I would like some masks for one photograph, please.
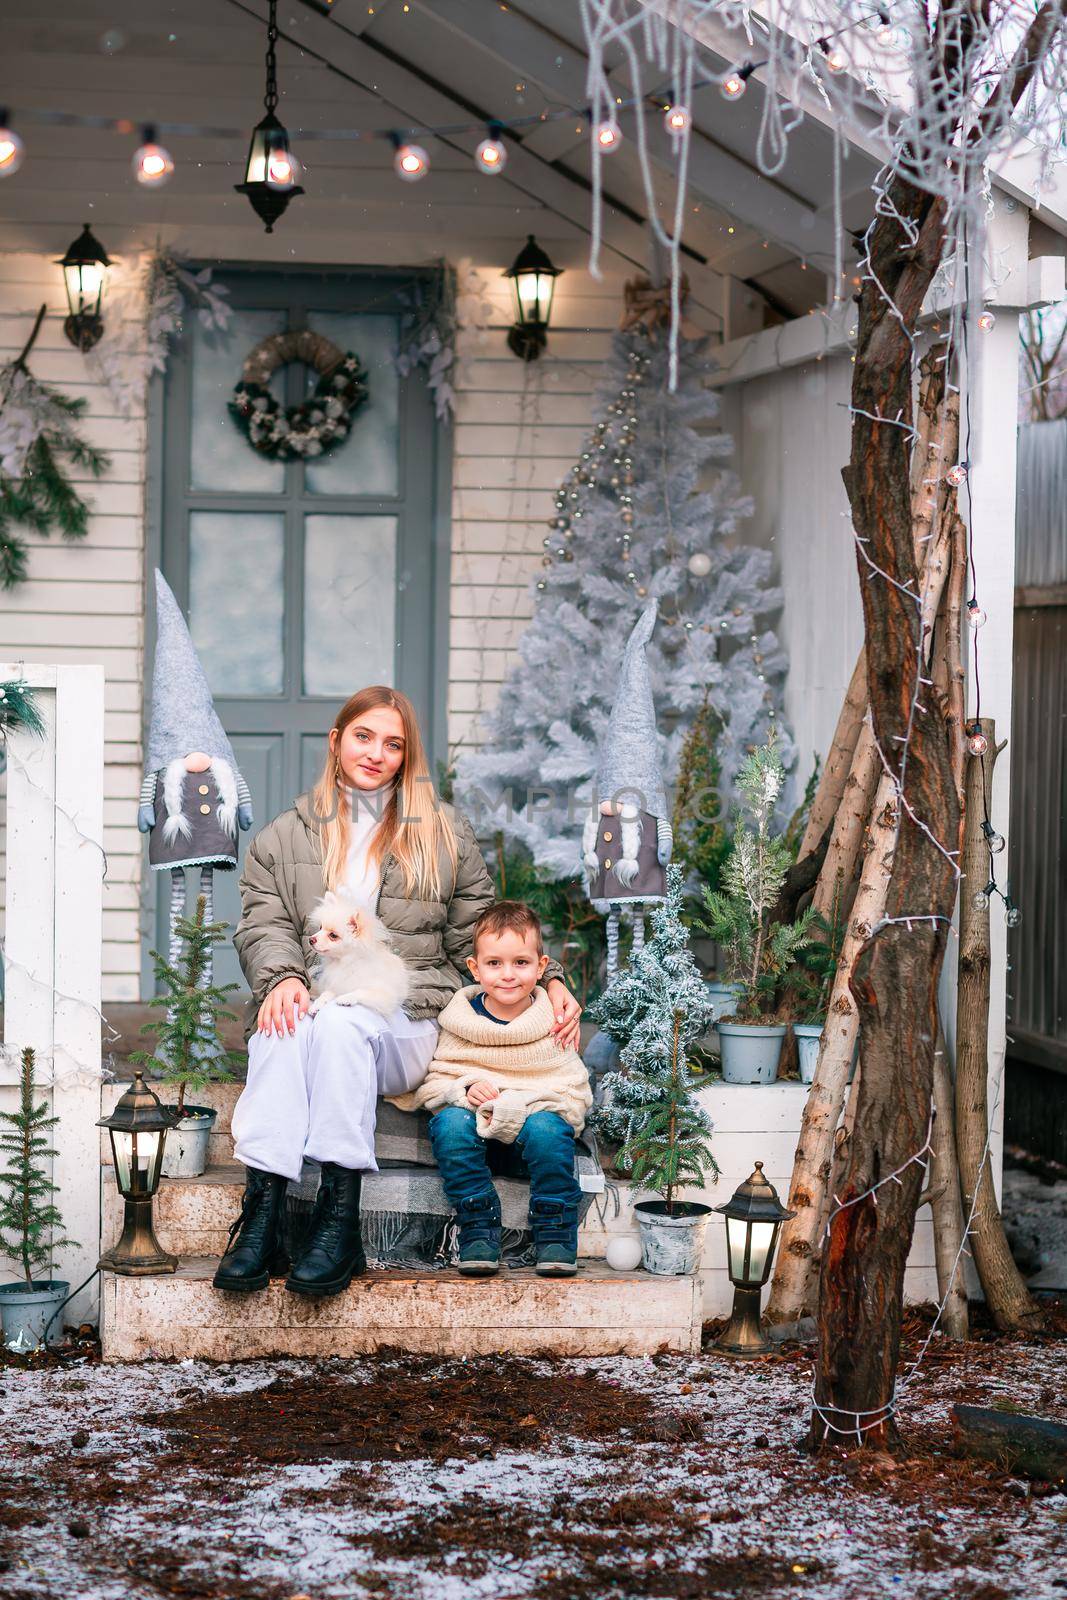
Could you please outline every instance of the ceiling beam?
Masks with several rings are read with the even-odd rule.
[[[833,258],[833,225],[785,185],[766,176],[694,125],[690,139],[688,187],[761,234],[806,257]],[[587,57],[571,43],[510,2],[505,10],[484,0],[412,0],[417,9],[433,16],[464,42],[489,53],[540,86],[549,97],[578,106],[585,102]],[[648,117],[646,125],[651,163],[672,185],[675,180],[674,159],[670,140],[657,117]],[[574,142],[572,121],[562,119],[534,132],[531,142],[544,152],[546,141],[561,127],[567,130],[567,144]],[[610,78],[624,99],[632,95],[632,85],[622,72],[615,72]]]
[[[439,85],[420,69],[404,63],[369,37],[359,37],[345,26],[343,15],[324,16],[307,7],[289,18],[279,33],[280,39],[319,58],[338,74],[379,97],[386,109],[383,121],[395,120],[400,129],[408,125],[434,127],[493,117],[493,109],[476,106]],[[588,183],[580,176],[563,172],[510,139],[508,166],[504,178],[492,181],[505,182],[565,220],[587,237],[591,235],[591,202]],[[615,206],[606,194],[603,204],[601,234],[605,255],[629,270],[647,272],[649,257],[646,224],[627,207]],[[690,299],[703,310],[710,326],[721,326],[722,278],[699,258],[688,257],[683,265],[690,281]],[[228,0],[232,4],[265,24],[267,16],[266,0]],[[470,155],[470,135],[440,135],[441,141]]]

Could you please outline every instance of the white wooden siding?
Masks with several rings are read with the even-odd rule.
[[[145,423],[142,410],[130,418],[120,416],[107,390],[91,381],[85,359],[67,341],[61,328],[66,309],[61,273],[50,257],[40,253],[0,254],[0,363],[21,351],[41,302],[49,309],[29,362],[35,376],[87,401],[82,433],[111,456],[111,468],[101,480],[70,474],[94,509],[87,538],[75,542],[29,534],[29,580],[0,598],[0,657],[64,665],[90,663],[103,667],[105,677],[104,845],[108,855],[104,888],[104,999],[131,1000],[139,995],[141,839],[134,822],[140,781],[143,655]],[[0,869],[6,881],[6,839],[0,831]]]
[[[512,321],[509,286],[501,278],[499,265],[479,263],[492,295],[495,317],[480,346],[462,363],[459,374],[454,472],[449,704],[449,739],[453,751],[480,743],[480,718],[494,706],[501,684],[514,660],[514,647],[534,610],[528,584],[540,567],[556,487],[570,471],[595,420],[594,399],[622,309],[626,272],[607,273],[597,282],[580,266],[567,270],[557,282],[548,347],[541,359],[526,366],[509,353],[503,332]]]
[[[814,754],[825,757],[864,634],[853,537],[841,471],[849,456],[850,356],[844,352],[724,388],[723,424],[735,437],[734,466],[745,492],[754,498],[754,513],[743,529],[746,540],[770,548],[786,600],[778,628],[789,662],[784,708],[798,748],[797,781],[801,786],[811,771]]]

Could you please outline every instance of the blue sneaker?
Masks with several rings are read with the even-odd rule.
[[[488,1276],[498,1273],[500,1266],[500,1247],[489,1240],[479,1239],[460,1246],[458,1270],[464,1276]]]
[[[576,1251],[563,1244],[557,1243],[550,1243],[537,1246],[535,1271],[538,1276],[547,1277],[568,1277],[576,1275],[578,1270]]]
[[[468,1276],[487,1276],[495,1274],[500,1268],[501,1234],[501,1215],[499,1198],[494,1190],[462,1199],[456,1209],[459,1226],[459,1273]]]

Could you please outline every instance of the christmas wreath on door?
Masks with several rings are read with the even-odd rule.
[[[367,374],[355,353],[342,351],[328,339],[307,329],[273,335],[258,343],[243,363],[242,376],[228,405],[238,427],[258,454],[277,460],[316,458],[333,450],[348,437],[354,417],[368,397]],[[269,384],[274,372],[293,362],[303,363],[319,375],[313,394],[297,404],[284,408],[270,391]]]

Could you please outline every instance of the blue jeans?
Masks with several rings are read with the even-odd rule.
[[[478,1136],[474,1111],[450,1105],[434,1115],[430,1122],[430,1139],[448,1200],[455,1208],[460,1225],[460,1246],[482,1239],[499,1246],[501,1214],[499,1198],[492,1182],[488,1144],[504,1151],[508,1148]],[[559,1243],[576,1251],[580,1189],[574,1175],[574,1131],[556,1112],[540,1111],[528,1116],[514,1142],[529,1172],[531,1189],[529,1218],[536,1245]]]

